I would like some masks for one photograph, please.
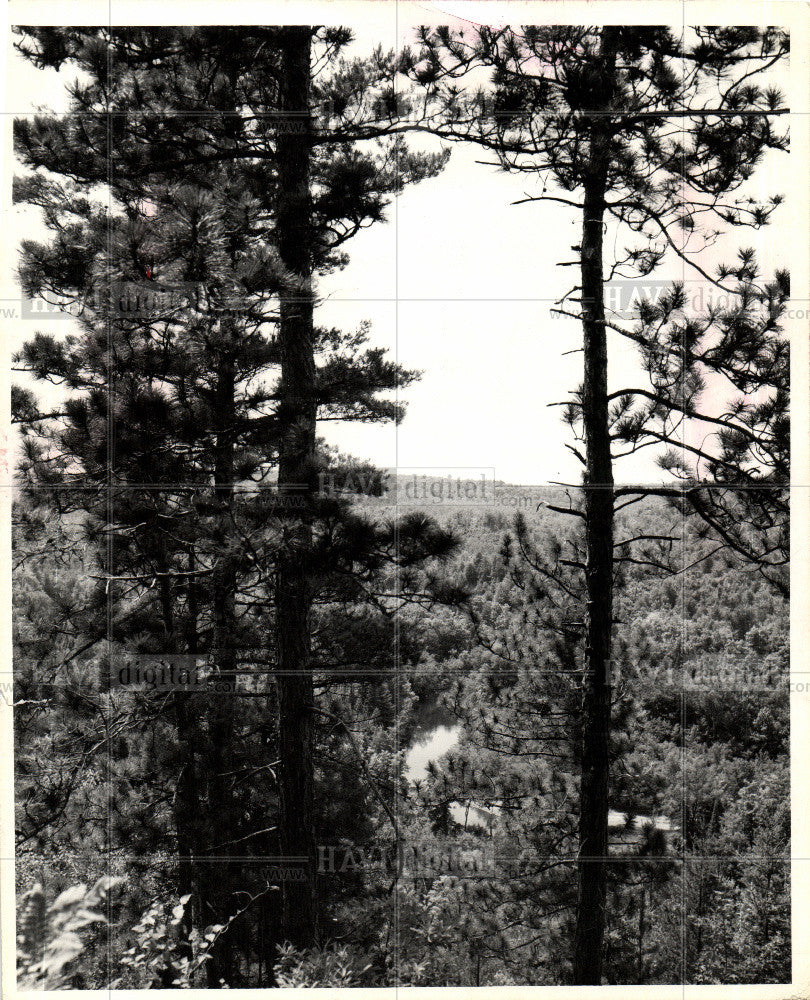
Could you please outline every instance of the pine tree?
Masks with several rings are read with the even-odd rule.
[[[719,267],[728,304],[696,312],[686,307],[683,284],[677,282],[655,303],[640,302],[635,327],[629,334],[637,341],[650,385],[644,388],[633,387],[611,394],[611,435],[624,450],[617,457],[663,443],[669,446],[658,463],[681,481],[677,489],[664,488],[658,493],[671,499],[685,515],[695,514],[710,535],[757,568],[780,595],[789,593],[789,346],[781,327],[789,295],[789,275],[780,270],[769,283],[760,276],[753,249],[740,250],[736,263]],[[726,408],[719,414],[706,411],[702,398],[710,388],[715,398],[726,395]],[[651,495],[649,488],[642,494],[618,489],[618,496]],[[688,433],[698,427],[699,435]]]
[[[481,872],[473,883],[463,880],[443,894],[441,905],[448,916],[457,908],[474,908],[475,952],[483,961],[483,983],[506,981],[521,984],[552,984],[559,981],[565,966],[564,940],[574,900],[572,866],[561,859],[575,855],[577,820],[576,792],[579,726],[578,697],[582,635],[582,584],[575,566],[578,542],[563,518],[553,514],[537,539],[521,514],[516,516],[515,533],[507,533],[489,576],[467,606],[476,643],[451,662],[458,679],[443,698],[464,726],[461,741],[430,773],[422,793],[434,813],[452,803],[480,805],[491,810],[492,861],[485,852]],[[458,917],[449,921],[459,948],[466,932]]]
[[[574,403],[585,439],[583,510],[586,541],[585,577],[587,590],[581,786],[579,887],[572,978],[574,984],[601,983],[606,906],[610,712],[615,490],[607,381],[607,329],[614,326],[605,306],[606,262],[611,276],[624,265],[647,276],[671,253],[711,284],[716,281],[700,264],[696,256],[716,235],[715,225],[758,227],[766,223],[779,203],[733,198],[768,149],[785,149],[786,140],[773,123],[785,110],[778,90],[758,87],[753,78],[778,62],[787,53],[788,39],[778,28],[689,28],[681,39],[663,27],[529,27],[519,30],[482,28],[471,32],[421,28],[416,51],[403,52],[402,69],[427,90],[434,114],[429,126],[443,136],[477,142],[495,153],[502,168],[536,175],[538,189],[527,201],[557,201],[582,213],[581,241],[574,249],[579,258],[580,283],[564,298],[559,310],[583,325],[584,382]],[[604,230],[611,219],[644,239],[611,262],[605,260]],[[475,92],[458,83],[480,66],[492,70],[492,87]],[[673,236],[679,229],[690,237],[681,242]],[[554,179],[556,190],[548,191],[545,178]],[[707,506],[698,500],[696,510],[704,514]]]
[[[405,184],[437,172],[445,157],[410,154],[400,137],[383,139],[399,111],[392,100],[394,59],[377,50],[370,60],[338,61],[351,36],[345,29],[241,28],[225,33],[204,29],[26,30],[18,47],[40,67],[73,61],[90,74],[92,83],[73,89],[72,115],[17,122],[18,149],[28,166],[48,168],[61,182],[25,181],[20,194],[53,212],[78,210],[88,224],[96,211],[95,232],[119,224],[90,207],[82,191],[100,180],[108,182],[132,227],[125,279],[166,280],[180,259],[180,278],[210,294],[214,286],[236,286],[242,299],[276,297],[278,338],[272,347],[263,338],[260,327],[271,320],[264,305],[251,318],[255,338],[243,340],[230,318],[217,324],[216,385],[206,386],[210,465],[200,474],[214,485],[208,538],[223,551],[211,569],[214,649],[220,650],[219,671],[227,684],[233,675],[235,569],[244,553],[244,539],[233,554],[223,538],[234,519],[236,481],[262,475],[262,463],[278,464],[278,501],[269,504],[281,524],[277,557],[266,565],[251,552],[250,571],[272,579],[279,693],[282,853],[313,860],[311,600],[325,561],[322,532],[312,532],[319,518],[338,539],[330,556],[341,564],[374,566],[396,535],[393,529],[375,530],[353,515],[335,521],[340,504],[316,496],[315,420],[319,411],[344,419],[397,419],[402,409],[375,394],[409,379],[377,351],[362,351],[356,339],[342,358],[333,333],[314,329],[314,277],[346,262],[341,246],[360,228],[382,217],[387,199]],[[217,230],[219,256],[208,259],[201,244],[169,235],[165,244],[146,236],[163,198],[170,198],[182,186],[224,220]],[[29,247],[29,289],[56,287],[61,295],[86,292],[99,241],[76,258],[59,233],[50,249]],[[285,937],[297,944],[311,944],[315,926],[313,872],[305,882],[285,885]],[[257,368],[275,361],[281,374],[276,387],[246,395],[240,415],[233,395],[244,351]],[[214,775],[228,772],[234,725],[231,703],[223,698],[211,720],[217,748]],[[180,405],[184,433],[197,401],[181,375],[167,377]],[[426,531],[409,555],[447,552],[449,538]],[[182,571],[190,582],[207,571],[186,555]],[[195,236],[206,223],[205,211],[192,210],[188,222]],[[167,406],[152,401],[154,422],[167,420]],[[188,581],[188,604],[199,603],[199,587]],[[319,371],[314,362],[320,347],[329,355]],[[119,277],[103,265],[95,281]],[[110,457],[103,448],[93,459],[102,467]],[[137,427],[126,412],[116,425]],[[229,200],[229,214],[218,204],[222,191]],[[18,393],[18,402],[30,409],[30,398]],[[51,341],[32,348],[49,354]],[[368,138],[366,151],[356,141]]]

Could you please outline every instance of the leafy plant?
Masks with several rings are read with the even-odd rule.
[[[65,889],[49,907],[42,884],[37,883],[24,895],[21,902],[18,937],[18,986],[22,989],[65,989],[76,985],[76,961],[85,949],[98,925],[108,924],[107,918],[101,910],[107,906],[109,893],[122,879],[102,876],[89,890],[83,883]]]
[[[194,984],[194,976],[210,958],[213,946],[227,925],[211,925],[201,932],[196,928],[188,929],[184,922],[185,911],[191,895],[184,895],[178,899],[160,900],[153,903],[132,929],[137,942],[124,953],[120,964],[136,973],[138,984],[143,988],[191,988]],[[113,989],[121,983],[119,979],[110,985]]]
[[[361,985],[361,978],[371,967],[370,963],[361,966],[357,958],[347,946],[338,946],[331,944],[321,948],[299,950],[287,943],[279,948],[280,958],[275,970],[276,985],[283,987],[356,987]]]

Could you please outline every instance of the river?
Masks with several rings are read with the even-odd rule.
[[[460,736],[461,726],[457,724],[447,724],[441,723],[424,731],[419,729],[406,755],[406,775],[410,781],[422,780],[427,776],[429,763],[436,761],[456,745]]]
[[[418,724],[405,760],[407,778],[412,782],[424,780],[427,775],[429,763],[437,761],[457,744],[461,733],[461,726],[449,712],[440,706],[432,705],[420,709],[417,716]],[[637,841],[641,828],[648,823],[660,830],[670,832],[679,828],[666,817],[636,816],[632,829],[626,829],[627,815],[611,809],[608,815],[608,825],[611,835],[620,842],[626,840]],[[498,811],[497,805],[486,809],[471,802],[463,804],[455,802],[450,805],[450,813],[453,820],[464,827],[488,829]]]
[[[458,743],[461,731],[461,726],[450,713],[438,706],[429,706],[418,712],[418,724],[410,747],[406,755],[406,777],[412,782],[424,780],[428,772],[428,765],[438,760]],[[452,802],[450,806],[450,813],[452,820],[465,828],[489,829],[497,807],[488,810],[471,802],[465,803]]]

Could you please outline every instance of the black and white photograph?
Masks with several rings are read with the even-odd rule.
[[[421,987],[489,990],[488,997],[601,995],[762,998],[810,997],[810,665],[810,280],[808,8],[804,4],[383,2],[220,3],[14,0],[6,6],[0,325],[3,331],[3,644],[0,665],[2,995],[75,991],[355,989],[377,998]]]

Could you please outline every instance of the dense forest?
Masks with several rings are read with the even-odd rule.
[[[787,33],[775,28],[564,27],[420,29],[403,52],[354,56],[349,28],[248,25],[240,28],[17,28],[17,53],[41,70],[81,69],[67,113],[17,119],[15,200],[40,211],[47,236],[22,242],[19,278],[26,295],[73,317],[69,329],[45,322],[16,352],[12,410],[20,441],[13,523],[14,703],[18,981],[26,989],[783,983],[791,982],[789,697],[789,353],[783,323],[790,285],[786,272],[762,273],[756,250],[740,244],[725,264],[709,256],[721,231],[757,231],[778,217],[779,192],[755,201],[746,185],[764,157],[786,154],[782,93],[753,79],[787,57]],[[366,322],[347,330],[319,324],[318,281],[346,266],[351,238],[376,223],[406,186],[431,184],[458,143],[472,143],[536,186],[531,200],[565,202],[580,227],[575,284],[557,311],[581,332],[582,380],[561,403],[560,442],[582,465],[580,482],[534,486],[435,476],[410,493],[405,475],[341,451],[324,438],[326,422],[399,423],[418,375],[377,345]],[[620,324],[603,293],[614,274],[648,277],[673,259],[725,293],[724,305],[694,309],[677,281]],[[641,382],[608,392],[609,330],[633,348]],[[647,485],[622,479],[621,459],[654,448],[662,478]],[[442,145],[428,152],[414,138],[426,132]]]
[[[553,984],[565,976],[565,938],[570,934],[576,823],[575,767],[577,678],[539,672],[543,664],[576,663],[581,630],[573,604],[545,605],[517,546],[561,548],[562,516],[533,511],[544,492],[498,486],[500,506],[440,508],[446,529],[465,540],[438,570],[442,586],[467,595],[465,608],[407,602],[393,625],[383,610],[324,604],[318,617],[347,666],[317,672],[316,790],[320,897],[329,920],[321,947],[303,953],[285,949],[275,964],[276,982],[300,985]],[[612,806],[623,826],[611,829],[610,934],[607,945],[607,982],[783,982],[790,978],[790,829],[787,607],[759,575],[689,529],[678,557],[683,572],[673,576],[654,567],[629,566],[619,585]],[[113,925],[88,926],[79,986],[169,984],[196,964],[179,914],[175,808],[181,749],[165,691],[109,689],[104,650],[87,651],[61,667],[91,596],[99,555],[80,528],[58,533],[22,506],[18,513],[15,580],[17,679],[18,884],[31,916],[79,883],[97,886],[95,907],[74,893],[51,918],[57,930],[83,910],[110,905]],[[241,983],[257,982],[278,923],[278,894],[261,892],[281,877],[276,830],[274,686],[264,673],[240,674],[238,757],[232,778],[239,856],[229,862],[231,883],[249,907],[231,927]],[[440,724],[458,726],[457,742],[415,777],[408,772],[409,749]],[[682,518],[662,502],[626,518],[625,532],[680,533]],[[516,534],[510,497],[532,503]],[[107,936],[112,933],[119,958],[108,969]],[[557,620],[552,633],[535,626],[545,613]],[[118,880],[102,900],[99,883],[112,874]],[[362,507],[388,513],[381,501],[363,500]]]

